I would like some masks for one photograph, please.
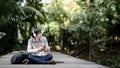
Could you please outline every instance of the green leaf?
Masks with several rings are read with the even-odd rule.
[[[2,37],[6,35],[6,33],[0,32],[0,39],[2,39]]]

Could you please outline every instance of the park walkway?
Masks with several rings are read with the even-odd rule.
[[[55,60],[65,62],[63,63],[58,63],[54,65],[49,65],[35,64],[10,64],[10,59],[13,55],[17,53],[19,51],[14,51],[14,52],[4,55],[0,57],[0,68],[110,68],[108,67],[96,64],[95,63],[80,59],[67,55],[63,54],[64,53],[55,52],[51,52],[53,55]]]

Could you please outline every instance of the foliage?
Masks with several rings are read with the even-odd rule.
[[[101,52],[101,49],[110,49],[106,47],[106,42],[112,39],[112,37],[117,36],[115,35],[119,35],[119,31],[117,30],[120,28],[115,25],[119,25],[119,8],[120,10],[118,2],[120,1],[116,0],[105,0],[107,1],[101,0],[89,0],[83,1],[81,0],[83,2],[81,2],[77,0],[78,4],[80,4],[83,8],[83,10],[81,12],[82,28],[81,26],[82,33],[84,31],[88,33],[86,34],[89,38],[89,42],[90,50],[91,53],[89,53],[89,57],[93,59],[94,61],[98,61],[96,60],[98,59],[100,54],[99,53],[99,49]],[[109,46],[112,44],[108,44]],[[86,3],[88,4],[85,5],[85,3]],[[115,66],[114,64],[113,67]],[[84,1],[84,5],[83,4]],[[113,31],[115,32],[112,32]]]
[[[3,36],[1,40],[0,38],[0,53],[4,52],[4,51],[8,52],[6,51],[11,51],[13,47],[13,45],[14,47],[17,41],[16,37],[17,39],[17,36],[16,31],[17,33],[16,27],[16,23],[18,22],[14,22],[18,20],[17,19],[16,17],[12,17],[16,15],[13,13],[16,13],[18,9],[19,12],[18,8],[19,8],[16,2],[12,0],[0,0],[0,7],[1,11],[0,12],[0,31],[5,33],[6,34],[4,37]]]
[[[18,40],[17,30],[20,30],[22,34],[21,38],[22,37],[23,38],[22,42],[25,43],[26,43],[27,40],[25,39],[28,39],[30,30],[32,30],[30,29],[34,27],[29,28],[30,26],[34,26],[35,21],[34,21],[37,15],[40,21],[43,21],[43,17],[44,18],[41,13],[42,12],[40,12],[36,9],[32,7],[28,6],[21,6],[21,3],[24,1],[16,0],[0,0],[0,9],[3,9],[0,12],[0,31],[4,32],[5,34],[6,32],[6,36],[5,37],[1,39],[0,45],[1,48],[0,47],[0,52],[4,51],[7,48],[5,47],[10,48],[7,50],[11,50],[16,49],[16,47],[18,51],[20,49],[21,45]],[[2,42],[2,41],[6,41],[7,42]],[[2,43],[4,46],[1,45]],[[33,15],[36,14],[36,16]],[[18,49],[17,47],[18,47],[19,47]]]

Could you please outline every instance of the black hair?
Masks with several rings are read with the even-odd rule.
[[[34,38],[40,31],[41,33],[41,29],[39,28],[35,28],[37,29],[33,29],[31,32],[31,36]]]

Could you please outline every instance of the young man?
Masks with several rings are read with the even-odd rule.
[[[32,62],[39,64],[53,64],[57,63],[53,60],[51,59],[53,59],[53,55],[49,53],[50,51],[50,47],[49,47],[47,39],[44,37],[42,35],[41,29],[37,28],[38,29],[34,29],[31,34],[32,34],[32,36],[28,41],[27,50],[30,54],[31,53],[28,57],[28,59],[31,63]]]

